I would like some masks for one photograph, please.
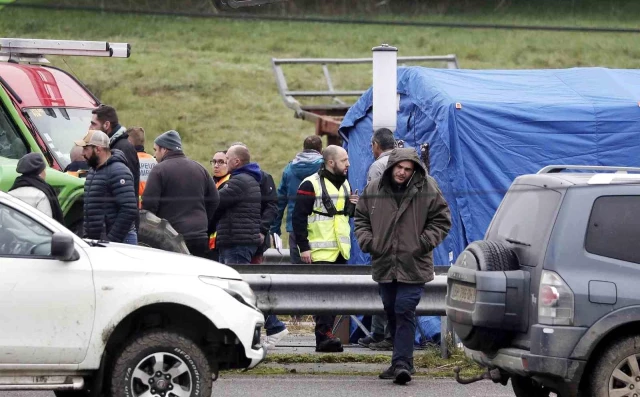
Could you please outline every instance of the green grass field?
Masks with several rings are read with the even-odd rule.
[[[205,164],[212,152],[238,140],[248,144],[258,162],[278,180],[282,169],[300,148],[302,139],[315,131],[312,124],[293,118],[293,112],[285,107],[277,93],[270,62],[271,57],[368,57],[371,47],[383,42],[398,46],[402,55],[457,54],[461,68],[561,68],[577,66],[595,66],[633,68],[640,65],[640,48],[635,34],[571,33],[527,31],[477,30],[272,22],[248,22],[227,20],[148,16],[129,16],[109,14],[21,9],[8,7],[0,11],[0,37],[15,37],[123,41],[133,44],[131,59],[73,58],[55,59],[54,64],[70,70],[90,87],[103,101],[116,107],[125,126],[144,126],[151,138],[168,129],[176,129],[182,134],[187,154]],[[323,82],[320,68],[290,68],[290,88],[302,88],[301,81],[308,81],[306,87],[321,87]],[[336,75],[336,85],[342,87],[367,87],[371,82],[371,71],[367,66]]]
[[[239,140],[249,146],[256,161],[279,181],[282,169],[300,149],[303,138],[315,131],[312,124],[293,118],[293,112],[284,106],[277,92],[270,62],[271,57],[370,57],[370,48],[384,42],[399,46],[400,56],[419,55],[456,54],[462,68],[564,68],[578,66],[597,66],[617,68],[636,68],[640,66],[640,51],[637,34],[585,33],[430,28],[249,21],[110,14],[104,13],[50,11],[6,7],[0,13],[0,37],[124,41],[132,44],[131,59],[79,58],[53,59],[54,64],[71,71],[91,88],[104,102],[117,108],[123,124],[127,126],[143,126],[151,139],[167,129],[176,129],[182,134],[186,154],[206,165],[213,152]],[[543,12],[528,12],[526,8],[512,14],[498,13],[424,16],[423,20],[445,20],[461,22],[483,22],[564,24],[590,26],[639,26],[640,13],[628,1],[626,8],[615,8],[608,2],[597,2],[599,8],[585,10],[583,14],[570,13],[566,15]],[[320,68],[309,67],[288,69],[290,88],[321,88],[324,82]],[[339,88],[364,88],[371,84],[371,67],[359,67],[335,73],[335,85]]]

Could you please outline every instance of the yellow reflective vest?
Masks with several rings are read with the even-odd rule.
[[[325,179],[325,186],[328,194],[338,214],[331,216],[327,212],[328,210],[323,203],[322,196],[323,196],[319,173],[317,173],[306,178],[303,182],[308,181],[312,183],[315,195],[315,201],[313,211],[308,217],[308,238],[313,262],[325,261],[330,262],[334,262],[340,254],[347,260],[350,258],[351,241],[350,234],[349,216],[343,213],[345,206],[350,194],[350,187],[347,180],[338,190],[330,181]]]

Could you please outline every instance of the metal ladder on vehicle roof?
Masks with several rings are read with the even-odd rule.
[[[626,173],[629,171],[636,172],[640,172],[640,167],[606,166],[597,166],[575,165],[550,165],[543,168],[536,173],[541,174],[557,173],[566,170],[573,170],[596,171],[606,171],[610,172],[613,171],[619,173]]]
[[[131,47],[129,43],[111,43],[104,41],[49,40],[37,39],[8,38],[0,38],[0,61],[14,62],[41,63],[49,63],[44,55],[81,56],[110,57],[119,58],[126,58],[130,57]]]

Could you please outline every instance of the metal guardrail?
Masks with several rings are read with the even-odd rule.
[[[364,315],[385,313],[378,292],[378,283],[374,282],[370,276],[364,275],[323,275],[301,274],[244,274],[243,279],[248,282],[258,298],[258,306],[266,314],[287,314],[291,315],[300,314],[360,314]],[[445,315],[446,276],[438,275],[434,280],[426,285],[419,305],[416,311],[417,315],[434,315],[441,316]]]

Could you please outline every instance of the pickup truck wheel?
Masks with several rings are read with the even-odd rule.
[[[115,359],[111,376],[111,393],[113,397],[207,397],[211,395],[212,381],[212,372],[207,359],[201,348],[189,339],[175,332],[159,331],[152,331],[132,340]]]
[[[590,391],[589,395],[597,397],[623,396],[636,397],[640,396],[640,336],[632,336],[619,340],[608,347],[598,360],[591,377]]]
[[[520,376],[516,375],[511,376],[511,381],[515,396],[518,397],[547,397],[550,395],[551,391],[543,386],[536,383],[530,378]]]
[[[519,269],[519,262],[517,257],[513,251],[500,243],[492,241],[480,240],[472,243],[466,248],[476,259],[480,271],[510,271]],[[466,334],[462,332],[457,333],[466,347],[487,353],[491,353],[496,351],[503,346],[508,343],[511,338],[511,332],[493,328],[487,328],[474,326]]]
[[[166,219],[159,218],[154,214],[145,210],[140,210],[140,223],[137,235],[138,239],[138,245],[150,247],[179,253],[188,254],[190,253],[184,241],[183,236],[174,229]]]

